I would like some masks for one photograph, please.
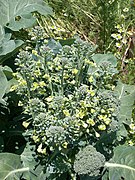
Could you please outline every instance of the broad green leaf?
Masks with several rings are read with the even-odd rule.
[[[30,171],[25,173],[24,171],[23,175],[23,179],[24,178],[28,180],[37,180],[37,176],[35,171],[34,170],[36,166],[38,163],[39,162],[36,162],[34,158],[35,156],[35,147],[34,145],[30,145],[28,142],[23,152],[20,156],[22,161],[22,165],[25,167],[29,167],[30,169]]]
[[[8,86],[8,81],[5,75],[1,66],[0,67],[0,103],[5,104],[5,100],[4,102],[3,97],[5,93]]]
[[[13,30],[18,30],[25,27],[25,28],[30,26],[29,25],[28,21],[30,22],[31,19],[31,23],[30,23],[31,25],[33,21],[33,17],[28,15],[33,12],[37,12],[43,15],[45,15],[52,14],[52,10],[48,5],[43,2],[43,0],[0,0],[0,23],[2,26],[6,26],[7,24],[7,27]],[[21,24],[22,22],[22,26]]]
[[[109,180],[121,180],[119,179],[131,180],[135,179],[135,147],[125,146],[117,146],[114,151],[114,155],[111,161],[112,162],[109,162],[105,163],[105,166],[109,168]]]
[[[116,67],[117,65],[117,60],[114,55],[110,54],[96,54],[92,56],[93,61],[98,65],[102,65],[102,63],[106,63],[106,62],[110,64],[112,67]]]
[[[23,172],[28,171],[29,171],[29,168],[28,167],[24,167],[24,169],[21,164],[21,160],[20,156],[15,154],[9,153],[0,153],[0,176],[1,180],[20,180],[20,176],[21,176]]]
[[[69,38],[65,40],[61,39],[59,41],[62,46],[66,45],[70,45],[69,46],[73,44],[75,40],[76,39],[70,38]]]
[[[7,78],[7,79],[11,80],[9,79],[13,78],[12,72],[13,73],[12,69],[8,66],[5,66],[1,69],[3,69],[3,71]]]
[[[15,49],[23,44],[23,41],[21,40],[10,40],[8,41],[3,41],[2,45],[0,47],[0,56],[3,56],[11,52]]]
[[[9,56],[10,58],[12,54],[13,55],[16,51],[24,42],[21,40],[11,40],[7,41],[7,40],[8,39],[4,40],[1,42],[0,49],[0,64],[2,64],[2,62],[6,60],[6,58],[7,60]]]
[[[36,156],[35,151],[35,146],[34,145],[30,145],[28,142],[23,152],[20,156],[21,156],[22,163],[24,167],[30,166],[29,167],[29,168],[34,169],[35,165],[36,164],[38,163],[34,160],[34,156]]]
[[[14,84],[15,79],[13,78],[12,73],[12,69],[10,67],[6,66],[2,67],[1,65],[0,67],[0,103],[4,104],[5,105],[6,103],[3,98],[5,94],[9,92],[11,85]]]
[[[3,27],[2,26],[1,24],[0,27],[0,41],[4,38],[5,32]]]
[[[62,46],[59,42],[52,39],[51,38],[48,42],[48,46],[53,50],[53,52],[57,54],[62,47]]]
[[[116,94],[117,93],[119,101],[120,101],[120,106],[119,119],[120,123],[122,123],[129,124],[130,122],[131,116],[132,118],[132,113],[133,107],[135,100],[135,87],[134,85],[130,85],[124,84],[123,83],[119,81],[115,89]]]
[[[31,15],[33,14],[28,14],[26,15],[22,15],[20,20],[18,21],[11,20],[9,26],[8,24],[8,28],[12,29],[13,31],[17,31],[22,28],[25,28],[23,29],[31,27],[35,24],[36,24],[36,19]]]

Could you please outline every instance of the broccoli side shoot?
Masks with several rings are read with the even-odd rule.
[[[95,178],[100,176],[101,167],[103,167],[105,163],[105,159],[104,155],[99,152],[97,152],[97,151],[92,145],[88,145],[78,152],[78,154],[76,154],[74,165],[74,169],[77,174],[81,176],[85,176],[86,175],[90,177],[91,177],[91,179],[96,179],[98,178]]]

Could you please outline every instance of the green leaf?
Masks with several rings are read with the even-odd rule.
[[[0,42],[4,37],[5,33],[4,29],[0,24]]]
[[[0,67],[0,103],[5,104],[6,103],[3,99],[3,97],[5,93],[8,86],[8,82],[6,77],[1,66]]]
[[[29,25],[30,20],[32,20],[30,24],[31,26],[33,22],[33,17],[28,15],[31,14],[33,12],[37,12],[43,15],[53,14],[52,13],[52,9],[41,0],[9,0],[0,0],[0,5],[1,3],[0,10],[0,23],[2,26],[6,26],[12,30],[18,30],[25,27],[25,28],[30,26]]]
[[[111,161],[112,162],[109,162],[105,163],[105,166],[109,168],[109,180],[121,180],[119,179],[131,180],[135,179],[135,157],[134,159],[135,155],[135,147],[125,146],[120,146],[116,147],[114,151],[114,155]]]
[[[30,169],[30,171],[25,173],[23,173],[23,178],[27,179],[28,180],[32,180],[30,179],[35,180],[37,179],[36,171],[35,173],[34,170],[38,162],[35,161],[34,157],[36,156],[35,151],[35,147],[34,145],[30,145],[28,142],[23,152],[20,156],[21,156],[22,163],[24,167],[29,167]]]
[[[92,56],[93,61],[98,65],[102,65],[102,63],[106,62],[110,64],[112,67],[116,67],[117,65],[117,60],[114,55],[110,54],[96,54]]]
[[[9,59],[7,58],[12,56],[10,55],[13,55],[16,51],[24,42],[21,40],[11,40],[7,41],[7,39],[5,40],[4,38],[2,42],[1,41],[0,50],[0,63],[1,65],[3,61],[7,59]]]
[[[15,49],[23,44],[23,41],[21,40],[10,40],[8,41],[3,41],[2,45],[0,47],[0,56],[5,55],[11,52]]]
[[[29,168],[34,169],[34,168],[37,163],[34,159],[35,154],[36,156],[35,151],[35,146],[34,145],[30,145],[28,142],[22,154],[21,155],[21,159],[23,163],[24,168],[25,167],[29,166]]]
[[[62,47],[62,46],[59,42],[54,40],[55,39],[50,39],[48,42],[49,49],[50,47],[56,55]]]
[[[12,73],[13,73],[12,69],[10,67],[6,66],[4,66],[3,69],[4,74],[6,75],[7,79],[12,79],[13,77]]]
[[[8,28],[12,29],[14,31],[18,31],[20,29],[25,28],[23,29],[31,27],[35,24],[36,24],[36,19],[31,15],[33,14],[28,14],[26,15],[22,15],[20,20],[18,21],[11,20],[9,26],[8,24]]]
[[[23,172],[28,171],[29,171],[29,168],[27,167],[23,168],[21,164],[21,160],[19,155],[14,154],[10,153],[0,153],[0,178],[3,180],[11,180],[15,179],[16,180],[20,180],[20,176],[21,176]]]
[[[131,117],[132,117],[132,112],[135,99],[135,87],[134,85],[130,85],[124,84],[123,83],[119,81],[115,89],[116,94],[117,93],[119,101],[120,101],[120,107],[119,118],[120,124],[121,122],[126,124],[129,125]]]

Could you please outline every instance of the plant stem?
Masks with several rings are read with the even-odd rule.
[[[10,172],[8,174],[3,180],[5,180],[11,175],[16,173],[21,172],[29,171],[29,167],[25,168],[21,168],[16,170],[13,170]]]
[[[64,75],[64,66],[62,66],[62,70],[61,79],[61,93],[63,96],[64,92],[64,77],[63,79]]]
[[[113,168],[123,168],[128,169],[134,171],[135,171],[135,168],[125,165],[121,164],[113,163],[106,162],[105,165],[106,167]]]

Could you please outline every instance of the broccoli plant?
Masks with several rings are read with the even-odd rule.
[[[23,110],[23,115],[28,115],[23,124],[26,129],[26,135],[32,143],[36,145],[37,149],[36,152],[43,165],[48,178],[53,179],[53,177],[63,178],[70,174],[70,178],[76,176],[76,174],[73,169],[75,156],[78,152],[80,148],[85,147],[91,144],[97,148],[100,153],[104,154],[107,160],[108,160],[113,153],[113,146],[117,146],[120,142],[124,133],[116,133],[124,128],[123,121],[119,121],[119,117],[121,99],[114,90],[116,85],[116,81],[114,76],[117,72],[117,59],[111,54],[94,54],[95,47],[92,45],[79,39],[73,39],[73,42],[69,44],[65,41],[64,45],[58,41],[42,38],[42,30],[36,27],[34,34],[34,37],[36,33],[40,36],[32,38],[36,44],[35,48],[31,47],[26,47],[26,50],[21,51],[16,59],[16,64],[18,67],[18,72],[13,74],[18,83],[11,87],[10,91],[16,91],[20,97],[19,106],[21,106]],[[95,167],[95,172],[93,172],[93,176],[95,176],[101,171]],[[112,141],[108,142],[109,137]],[[102,163],[98,163],[101,167]],[[117,135],[112,137],[113,134]],[[106,143],[104,139],[107,139]],[[94,154],[92,157],[95,158]]]

